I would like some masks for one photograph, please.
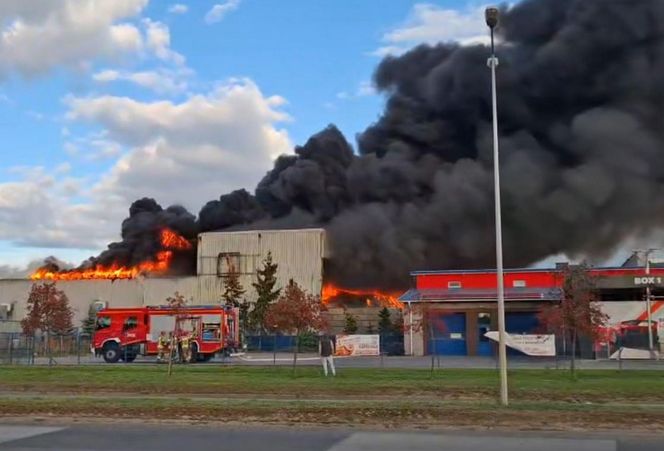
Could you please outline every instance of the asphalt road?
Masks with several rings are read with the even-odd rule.
[[[582,434],[492,433],[463,431],[439,433],[423,432],[379,432],[323,428],[315,429],[263,427],[136,425],[111,423],[102,425],[46,426],[0,425],[0,450],[30,451],[51,450],[126,451],[141,450],[170,451],[197,450],[290,451],[299,450],[356,451],[383,451],[400,450],[427,451],[431,450],[452,451],[529,451],[533,450],[542,451],[661,451],[664,447],[664,436],[621,436],[617,434]]]

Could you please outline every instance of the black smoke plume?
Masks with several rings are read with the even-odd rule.
[[[173,206],[163,209],[154,199],[142,198],[131,204],[129,211],[129,217],[122,222],[121,236],[122,240],[108,245],[108,249],[104,251],[97,257],[90,259],[81,266],[85,268],[100,265],[109,266],[114,264],[126,266],[133,266],[145,261],[154,260],[158,252],[162,250],[160,231],[164,228],[168,228],[176,232],[189,241],[195,243],[198,229],[195,216],[180,206]],[[191,273],[195,271],[195,261],[196,253],[193,249],[175,251],[171,269],[172,273]]]
[[[664,0],[525,0],[511,8],[501,8],[498,80],[505,265],[523,266],[560,252],[604,258],[627,238],[646,233],[664,224],[664,56]],[[280,157],[252,195],[240,190],[205,205],[197,221],[199,231],[239,227],[286,227],[325,226],[333,251],[328,276],[344,286],[403,287],[411,270],[489,267],[495,266],[490,85],[487,46],[434,45],[417,47],[401,56],[385,58],[376,69],[374,84],[387,98],[383,115],[358,138],[358,155],[333,125],[314,136],[293,155]],[[143,242],[142,227],[169,211],[150,211],[140,218],[134,213],[123,225],[123,240],[116,249],[130,260],[152,248]],[[192,216],[182,213],[190,235],[195,233]]]

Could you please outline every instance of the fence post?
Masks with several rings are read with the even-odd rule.
[[[14,335],[15,334],[11,333],[9,335],[9,365],[12,365],[13,357],[13,347]]]
[[[277,344],[277,334],[275,330],[273,340],[273,366],[276,366],[276,362]]]
[[[619,369],[621,372],[623,368],[622,355],[623,347],[622,347],[619,349],[618,356]]]
[[[77,346],[77,364],[80,365],[80,353],[80,331],[77,331],[77,340],[76,338]]]

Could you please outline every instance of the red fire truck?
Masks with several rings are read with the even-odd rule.
[[[217,353],[230,351],[237,346],[239,337],[238,324],[238,309],[215,306],[189,306],[176,310],[168,306],[148,307],[105,308],[97,312],[95,329],[92,346],[96,355],[101,355],[108,364],[120,361],[133,362],[137,355],[157,355],[159,335],[164,332],[167,336],[172,333],[176,335],[192,334],[192,361],[207,361]]]

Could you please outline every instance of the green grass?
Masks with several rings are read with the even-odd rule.
[[[69,392],[94,393],[107,391],[128,393],[171,394],[257,395],[302,398],[329,397],[360,397],[367,398],[415,396],[452,399],[457,398],[494,399],[498,388],[498,376],[495,370],[474,370],[448,369],[435,371],[433,378],[428,370],[410,369],[342,369],[336,378],[323,378],[318,368],[298,368],[295,378],[289,368],[226,367],[208,366],[175,367],[172,377],[167,376],[165,366],[135,366],[27,367],[0,367],[1,390],[57,393]],[[561,370],[514,370],[509,373],[511,397],[517,400],[543,401],[547,400],[600,402],[621,400],[632,401],[664,402],[664,371],[638,371],[586,370],[580,373],[577,380],[571,380],[568,372]]]

